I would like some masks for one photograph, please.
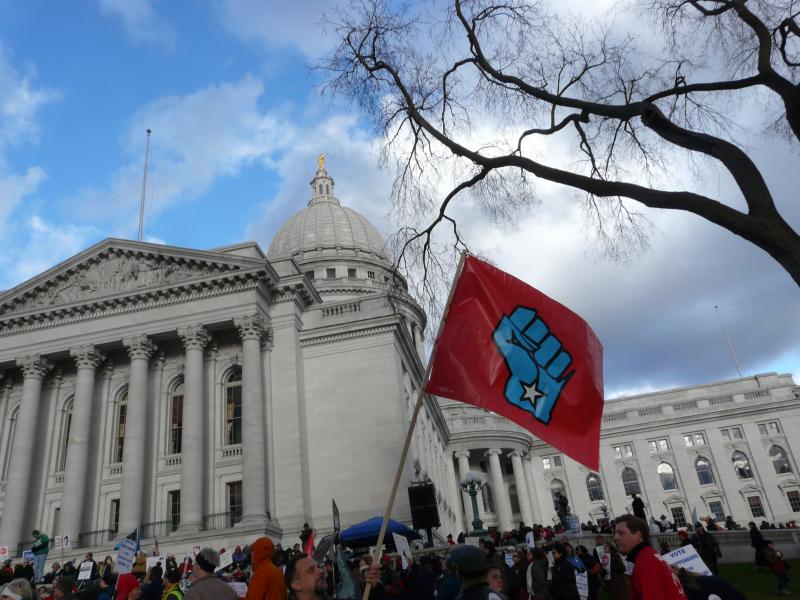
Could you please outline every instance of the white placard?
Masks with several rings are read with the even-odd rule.
[[[535,535],[533,531],[530,531],[526,533],[525,540],[526,546],[530,549],[534,548],[535,544]]]
[[[633,572],[634,568],[634,563],[626,560],[625,559],[626,575],[631,576]]]
[[[600,545],[595,548],[601,566],[604,571],[604,580],[610,580],[611,576],[610,561],[611,563],[611,555],[605,552],[604,546]]]
[[[548,551],[546,555],[547,557],[548,563],[549,569],[548,567],[547,578],[548,580],[552,580],[552,574],[555,561],[552,551]]]
[[[115,565],[115,572],[119,574],[130,573],[135,557],[137,543],[136,540],[125,538],[119,543],[119,549]]]
[[[580,597],[585,599],[588,598],[589,590],[588,577],[588,573],[584,571],[576,573],[576,584],[578,592]]]
[[[514,564],[513,558],[514,554],[513,551],[506,551],[504,554],[505,562],[508,566],[509,568],[513,568]]]
[[[689,572],[696,573],[700,575],[712,575],[712,574],[694,547],[690,544],[669,553],[662,555],[661,558],[671,565],[685,569]]]
[[[94,564],[90,561],[85,561],[80,564],[80,568],[79,573],[77,578],[80,582],[80,580],[87,580],[91,578],[92,571]]]
[[[201,550],[201,546],[199,545],[194,545],[192,549],[193,555],[193,556],[197,556]]]
[[[465,537],[465,544],[473,546],[480,547],[480,538],[476,536],[467,536],[469,537]]]
[[[62,537],[63,544],[63,548],[68,550],[71,546],[71,539],[69,534],[63,534],[63,539]]]
[[[220,555],[220,563],[216,570],[217,571],[225,569],[233,563],[232,553],[226,551]]]
[[[9,552],[8,547],[4,546],[0,546],[0,560],[4,560],[8,558],[9,556]]]
[[[162,557],[156,556],[146,557],[146,566],[148,573],[151,568],[157,565],[161,565],[163,571],[164,569],[164,565],[165,559]]]
[[[63,537],[59,535],[60,536],[55,536],[55,549],[62,549],[63,547]]]
[[[236,593],[238,598],[243,598],[247,596],[248,587],[246,583],[242,582],[238,582],[232,581],[234,582],[228,582],[228,584]]]
[[[394,532],[393,534],[394,542],[398,553],[401,557],[402,565],[403,570],[408,569],[409,561],[412,557],[411,550],[407,538]]]

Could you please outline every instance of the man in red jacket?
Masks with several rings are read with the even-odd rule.
[[[649,526],[645,520],[629,514],[618,517],[615,521],[614,541],[620,553],[625,554],[628,562],[633,564],[633,569],[631,577],[630,600],[686,600],[686,596],[680,583],[666,562],[662,560],[655,550],[649,544]]]

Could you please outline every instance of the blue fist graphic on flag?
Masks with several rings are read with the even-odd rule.
[[[549,423],[553,409],[564,386],[575,372],[564,373],[573,361],[571,355],[563,349],[560,341],[550,331],[546,323],[537,314],[535,310],[525,307],[518,307],[508,316],[503,316],[493,335],[494,341],[507,363],[510,373],[505,389],[505,397],[512,404],[531,413],[535,418],[545,424]]]

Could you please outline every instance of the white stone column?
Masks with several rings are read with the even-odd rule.
[[[122,478],[120,498],[120,509],[119,532],[122,536],[127,535],[141,525],[143,506],[145,477],[146,407],[148,392],[148,374],[149,360],[157,348],[145,334],[123,338],[123,344],[127,349],[130,359],[130,367],[122,467]]]
[[[542,519],[541,512],[534,482],[534,476],[531,457],[528,453],[523,459],[523,466],[526,485],[531,506],[532,517],[534,524],[542,524]]]
[[[533,519],[530,499],[524,473],[524,469],[522,461],[522,453],[518,450],[514,450],[509,453],[512,462],[513,472],[520,506],[521,516],[526,526],[533,526]]]
[[[466,450],[455,451],[454,455],[458,462],[459,468],[459,481],[465,479],[470,469],[469,460],[470,452]],[[464,517],[464,531],[468,532],[472,530],[471,523],[475,516],[476,515],[472,515],[472,505],[470,496],[461,490],[461,494],[464,501],[465,512]]]
[[[185,349],[184,387],[181,440],[181,464],[180,531],[200,531],[203,521],[202,509],[204,472],[203,463],[204,439],[203,435],[205,411],[203,397],[203,351],[209,340],[208,334],[204,327],[198,324],[179,328],[178,333]]]
[[[499,457],[502,451],[496,448],[491,448],[486,453],[489,459],[490,465],[490,471],[495,501],[501,532],[509,531],[513,529],[513,525],[509,498],[504,482]]]
[[[259,315],[251,315],[234,321],[242,339],[242,421],[243,425],[242,456],[243,479],[242,516],[242,525],[250,525],[266,523],[266,490],[264,412],[264,401],[262,388],[261,351],[261,338],[265,332],[264,319]]]
[[[87,480],[88,469],[90,460],[89,451],[90,430],[92,421],[92,402],[94,394],[96,369],[105,359],[105,355],[91,344],[70,349],[70,354],[76,362],[77,370],[69,437],[65,467],[66,475],[64,479],[61,513],[61,531],[52,533],[67,533],[76,541],[84,529],[84,510],[86,502]]]
[[[34,479],[32,475],[35,446],[43,441],[36,438],[36,431],[43,380],[46,374],[52,367],[48,360],[38,355],[32,355],[17,359],[17,365],[22,369],[24,377],[21,399],[12,446],[6,483],[6,493],[0,525],[0,545],[7,546],[10,553],[16,553],[18,544],[23,541],[30,541],[29,532],[24,531],[26,511],[30,501],[29,486]]]
[[[452,455],[446,451],[446,466],[445,470],[447,478],[449,481],[449,494],[453,508],[457,530],[452,532],[456,537],[464,524],[464,512],[460,498],[462,493],[460,487],[458,478],[456,477]]]

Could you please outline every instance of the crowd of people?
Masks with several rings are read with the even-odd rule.
[[[42,572],[47,553],[32,554],[13,567],[8,559],[0,568],[0,600],[184,600],[235,600],[279,600],[360,599],[367,584],[371,587],[370,600],[596,600],[602,595],[610,600],[706,600],[714,594],[721,600],[744,600],[744,596],[719,577],[717,563],[721,555],[719,544],[699,521],[690,531],[679,530],[680,546],[692,545],[712,574],[704,576],[670,565],[659,556],[671,550],[663,541],[657,552],[650,541],[654,523],[633,515],[624,515],[596,529],[588,523],[583,529],[595,532],[592,546],[571,543],[560,522],[556,527],[524,527],[502,534],[494,530],[476,546],[447,539],[452,549],[446,557],[428,551],[413,557],[384,554],[378,564],[372,565],[372,555],[350,556],[340,548],[312,557],[302,551],[300,543],[286,549],[263,536],[250,545],[237,546],[223,564],[220,553],[208,547],[180,560],[171,555],[155,558],[139,552],[134,555],[129,572],[118,574],[111,555],[98,564],[90,552],[78,564],[53,562],[48,572]],[[755,523],[748,524],[757,565],[774,573],[778,594],[788,594],[788,566],[782,554]],[[47,537],[35,530],[33,548],[41,547]],[[308,550],[311,530],[306,527],[300,537]],[[662,523],[665,531],[673,524]]]

